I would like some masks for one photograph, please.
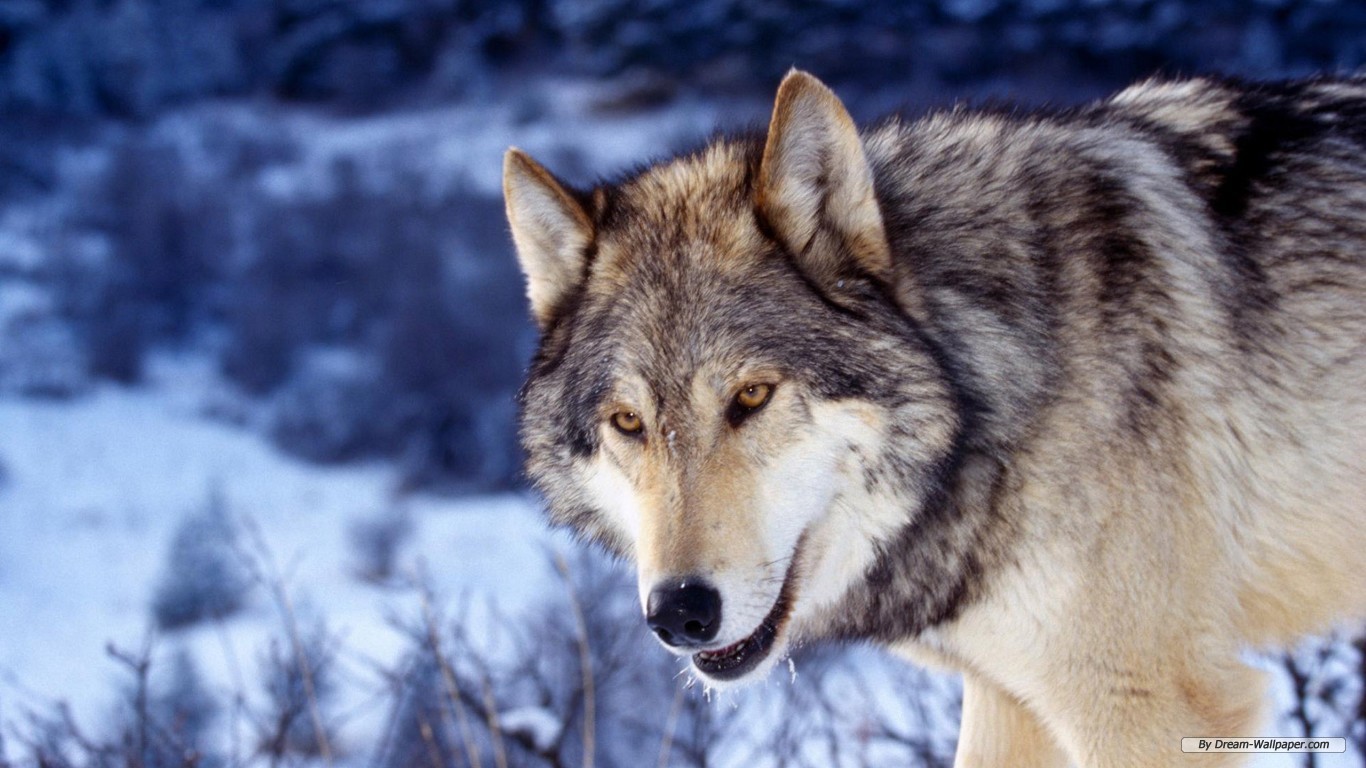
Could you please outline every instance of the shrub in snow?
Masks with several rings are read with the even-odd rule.
[[[82,209],[83,223],[106,236],[108,264],[101,285],[101,295],[90,319],[92,330],[108,320],[113,309],[129,313],[131,322],[150,338],[181,342],[195,329],[213,305],[208,291],[224,261],[232,254],[225,191],[202,180],[205,169],[180,148],[154,134],[140,133],[117,143],[103,172]]]
[[[317,462],[337,462],[374,454],[392,427],[386,424],[380,405],[374,364],[360,355],[342,350],[315,351],[303,357],[298,370],[274,396],[270,429],[271,438],[285,451]]]
[[[428,195],[429,180],[410,172],[385,180],[353,160],[341,160],[329,169],[328,182],[310,195],[285,198],[259,212],[252,258],[231,275],[233,302],[227,312],[222,367],[228,377],[251,394],[275,393],[271,435],[284,450],[315,461],[342,461],[373,456],[398,457],[403,478],[409,486],[456,485],[465,489],[509,486],[517,471],[514,395],[533,336],[521,293],[522,283],[503,228],[501,204],[497,199],[449,189]]]
[[[210,183],[205,165],[150,130],[129,133],[111,144],[88,182],[76,186],[80,195],[70,214],[68,232],[55,239],[49,262],[49,274],[67,320],[72,324],[87,356],[91,373],[128,384],[140,381],[146,348],[157,342],[182,343],[221,312],[222,297],[215,293],[222,269],[233,256],[233,240],[228,221],[236,207],[227,201],[232,191],[226,182]]]
[[[463,402],[448,398],[414,396],[405,403],[407,407],[402,415],[407,428],[402,436],[403,448],[398,458],[398,471],[405,488],[440,487],[456,490],[482,489],[498,485],[503,478],[492,476],[486,470],[489,460],[505,450],[505,437],[514,433],[510,429],[491,441],[488,429],[481,429],[477,403]]]
[[[165,738],[177,747],[176,757],[182,759],[191,754],[202,756],[195,765],[206,766],[202,757],[206,749],[210,729],[219,712],[219,704],[207,689],[191,653],[183,647],[172,656],[169,675],[152,697],[150,709]]]
[[[270,285],[248,284],[234,290],[235,303],[227,310],[228,339],[221,353],[220,366],[224,376],[253,396],[267,394],[284,382],[289,374],[298,342],[296,330],[279,310],[282,299]]]
[[[71,131],[58,129],[52,122],[37,115],[23,115],[9,111],[4,121],[0,121],[0,168],[6,169],[0,175],[0,200],[20,199],[24,196],[49,192],[56,186],[58,177],[58,153],[61,147],[71,139]],[[11,1],[0,5],[0,19],[5,15],[5,8],[25,4],[21,1]],[[35,0],[29,7],[41,7],[40,3]],[[6,258],[0,254],[0,266]],[[0,29],[6,25],[0,20]]]
[[[259,722],[261,730],[259,747],[263,753],[277,759],[287,755],[319,755],[329,751],[328,746],[334,740],[330,723],[330,708],[335,689],[333,664],[336,651],[335,643],[329,636],[324,625],[319,623],[310,630],[296,637],[272,640],[265,662],[262,682],[268,705]]]
[[[465,749],[456,720],[457,713],[447,693],[441,667],[430,646],[419,640],[419,646],[392,674],[394,701],[390,724],[374,763],[379,768],[400,768],[428,764],[433,753],[444,756],[465,756]],[[461,718],[477,717],[466,708],[458,713]]]
[[[400,504],[395,504],[371,518],[354,521],[349,531],[351,546],[357,573],[364,580],[379,583],[388,582],[394,577],[400,546],[414,534],[412,520],[405,507]]]
[[[182,648],[171,657],[169,670],[157,669],[149,655],[134,658],[111,647],[110,652],[127,666],[134,678],[126,687],[115,714],[116,738],[127,751],[128,764],[148,768],[217,768],[226,762],[212,753],[209,742],[209,731],[219,707],[205,688],[193,658]]]
[[[133,305],[123,301],[121,292],[112,288],[102,292],[99,306],[95,314],[99,319],[86,324],[84,336],[91,374],[124,384],[134,384],[142,379],[147,340],[142,317]]]
[[[554,0],[508,0],[496,3],[447,0],[390,0],[368,3],[268,0],[70,2],[0,1],[0,110],[20,118],[30,113],[84,117],[144,117],[176,104],[208,98],[256,95],[373,109],[413,100],[496,89],[506,73],[615,75],[642,70],[734,88],[771,83],[793,61],[828,76],[879,77],[947,84],[1047,77],[1057,80],[1100,74],[1127,79],[1163,68],[1179,71],[1233,70],[1232,74],[1350,70],[1362,63],[1366,14],[1351,0],[1004,0],[926,0],[922,2],[825,0],[700,0],[688,3]],[[819,34],[790,34],[793,29],[820,30]]]
[[[36,287],[22,284],[0,285],[0,391],[40,397],[67,398],[81,393],[88,385],[86,373],[87,362],[71,326],[60,317],[47,294]]]
[[[496,232],[500,242],[484,229],[499,216],[496,200],[456,195],[441,206],[458,225],[458,243],[444,252],[429,246],[408,246],[403,278],[392,290],[392,310],[375,342],[397,423],[404,425],[400,468],[406,482],[422,486],[454,482],[477,488],[507,487],[515,476],[520,463],[515,443],[515,391],[526,359],[530,356],[532,334],[521,291],[522,282],[502,232]]]
[[[394,703],[378,764],[387,768],[430,763],[434,753],[456,763],[506,764],[536,768],[586,764],[591,749],[594,764],[606,767],[643,765],[708,766],[745,754],[764,755],[764,764],[802,766],[915,765],[937,768],[950,766],[957,727],[957,686],[952,680],[926,673],[872,651],[829,648],[802,651],[790,673],[779,670],[768,684],[718,698],[688,684],[683,661],[661,651],[642,629],[630,574],[592,553],[571,556],[563,583],[552,584],[528,621],[514,622],[483,611],[464,611],[448,626],[428,617],[424,627],[409,630],[415,647],[402,670],[393,674]]]
[[[130,652],[112,644],[107,647],[108,656],[123,667],[129,678],[123,685],[112,719],[112,731],[102,744],[79,732],[75,722],[66,717],[66,727],[81,750],[107,757],[102,761],[39,762],[39,765],[67,766],[124,765],[146,768],[216,768],[226,762],[209,750],[209,730],[217,712],[217,705],[205,689],[191,656],[183,647],[172,657],[169,670],[155,663],[150,638],[138,652]]]
[[[162,577],[153,600],[153,614],[160,629],[174,629],[191,625],[204,620],[225,617],[242,609],[251,589],[251,579],[243,565],[236,547],[236,534],[221,493],[215,490],[210,492],[205,508],[184,519],[173,537]]]
[[[16,750],[9,752],[0,749],[0,767],[12,768],[4,759],[14,753],[21,760],[26,753],[30,765],[55,768],[67,768],[75,765],[72,755],[80,751],[78,740],[68,719],[59,707],[52,707],[50,712],[33,712],[29,714],[25,730],[16,734],[15,742],[23,748],[23,752]]]

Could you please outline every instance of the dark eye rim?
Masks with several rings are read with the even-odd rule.
[[[756,382],[747,385],[736,393],[726,411],[726,418],[732,427],[738,427],[748,419],[764,409],[772,400],[778,385],[766,382]],[[766,387],[768,391],[766,396],[762,402],[755,406],[746,406],[740,402],[740,395],[744,390],[756,387]]]

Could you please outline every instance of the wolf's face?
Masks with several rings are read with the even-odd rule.
[[[515,149],[504,167],[508,213],[543,341],[523,392],[523,437],[530,475],[547,498],[553,518],[636,562],[645,619],[663,644],[691,660],[707,681],[731,681],[762,673],[792,639],[818,635],[816,618],[862,584],[876,551],[912,521],[948,461],[959,425],[943,371],[898,303],[873,183],[854,125],[834,95],[809,76],[794,74],[781,87],[768,140],[718,142],[700,153],[651,168],[622,184],[579,196]]]

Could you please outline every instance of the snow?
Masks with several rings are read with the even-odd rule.
[[[72,403],[0,398],[0,461],[8,477],[0,487],[0,723],[13,723],[27,710],[60,700],[68,702],[81,722],[100,723],[123,672],[106,657],[106,644],[137,650],[152,628],[149,605],[166,558],[166,547],[180,520],[203,507],[212,488],[224,494],[231,514],[258,527],[306,626],[310,616],[324,617],[328,631],[341,640],[343,665],[356,684],[341,692],[339,711],[378,706],[367,697],[377,689],[374,666],[393,668],[408,641],[389,618],[420,616],[420,594],[368,584],[355,576],[347,539],[350,523],[391,505],[395,474],[387,467],[318,468],[283,456],[251,432],[206,420],[189,406],[194,383],[204,378],[194,365],[165,361],[154,367],[152,387],[134,390],[108,386]],[[416,533],[401,554],[399,572],[426,572],[438,601],[465,599],[512,614],[530,605],[553,574],[546,548],[569,546],[563,537],[547,532],[531,502],[513,495],[455,501],[418,495],[408,502]],[[253,686],[269,638],[282,636],[280,617],[268,596],[259,589],[247,610],[221,623],[156,636],[157,659],[179,647],[190,648],[212,686],[227,691]],[[375,728],[385,713],[372,712]],[[364,726],[350,732],[363,740]]]
[[[541,707],[528,706],[509,710],[499,715],[499,724],[503,732],[527,736],[538,751],[549,751],[560,737],[563,726],[556,714]]]

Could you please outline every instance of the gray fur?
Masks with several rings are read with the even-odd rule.
[[[591,505],[577,463],[601,450],[598,408],[623,371],[636,372],[650,384],[662,419],[683,435],[679,450],[705,456],[709,444],[689,433],[687,381],[700,366],[762,360],[800,383],[809,407],[819,400],[865,402],[886,416],[891,436],[880,455],[858,455],[866,492],[896,501],[901,530],[878,544],[880,555],[837,604],[797,629],[801,639],[869,639],[889,644],[924,641],[955,664],[1022,698],[1031,688],[1004,678],[950,637],[967,610],[997,604],[1051,553],[1066,552],[1061,568],[1103,567],[1120,529],[1143,566],[1096,600],[1111,627],[1127,605],[1137,616],[1175,616],[1187,599],[1239,606],[1268,598],[1276,616],[1295,612],[1252,581],[1214,570],[1205,596],[1162,574],[1168,555],[1197,548],[1181,538],[1193,529],[1234,541],[1294,523],[1265,523],[1295,481],[1262,477],[1248,468],[1301,458],[1337,484],[1359,483],[1366,381],[1366,78],[1252,84],[1211,80],[1142,84],[1104,102],[1066,112],[947,111],[909,123],[893,118],[861,132],[892,266],[882,275],[826,220],[804,246],[787,242],[770,220],[756,183],[764,157],[764,137],[731,137],[579,196],[594,224],[583,276],[550,319],[524,390],[522,430],[530,477],[545,495],[553,518],[629,557],[629,546]],[[1233,704],[1192,706],[1212,723],[1245,723]],[[1052,735],[1076,758],[1088,754],[1085,739],[1057,725]],[[1330,449],[1315,443],[1338,413],[1346,421]],[[1141,509],[1142,524],[1113,523],[1110,509]],[[1361,611],[1359,583],[1340,606],[1322,611]],[[1258,543],[1241,542],[1248,562],[1270,561]],[[1113,629],[1116,657],[1136,651]],[[716,255],[736,242],[754,243],[750,252]]]

